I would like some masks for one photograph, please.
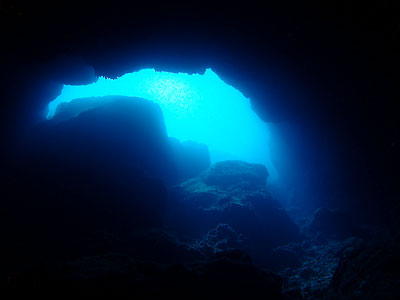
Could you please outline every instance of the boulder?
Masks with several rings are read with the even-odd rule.
[[[219,224],[216,228],[211,230],[193,245],[194,248],[206,255],[210,255],[224,251],[234,249],[245,249],[246,247],[245,241],[243,236],[237,233],[227,224]]]
[[[146,173],[155,178],[168,179],[171,174],[167,174],[172,164],[168,144],[168,139],[161,109],[157,104],[143,99],[119,96],[107,96],[109,97],[79,99],[65,105],[64,111],[69,109],[69,117],[62,121],[58,119],[43,122],[33,129],[26,141],[26,149],[24,154],[31,160],[27,163],[39,163],[34,166],[36,172],[54,172],[53,176],[62,177],[68,172],[72,172],[76,175],[84,174],[90,178],[96,176],[113,177],[129,176],[140,173]],[[88,105],[85,111],[78,113],[73,109],[75,105]]]
[[[242,161],[219,161],[197,177],[189,180],[175,187],[170,193],[170,202],[167,223],[176,230],[194,237],[201,237],[221,223],[229,225],[234,231],[246,238],[250,249],[249,253],[258,261],[265,259],[266,253],[275,247],[285,244],[298,238],[298,229],[277,201],[273,199],[266,188],[267,170],[263,165],[246,163]]]
[[[161,138],[162,144],[158,145],[145,144],[142,149],[146,148],[152,156],[151,158],[158,163],[160,167],[165,167],[165,162],[168,162],[168,170],[167,175],[162,176],[164,181],[175,184],[196,176],[205,170],[210,166],[210,155],[207,145],[193,141],[185,141],[181,142],[177,139],[173,137],[167,137],[162,114],[158,105],[150,101],[135,97],[117,96],[105,96],[103,97],[91,97],[74,99],[69,102],[64,102],[58,105],[55,115],[51,121],[54,124],[67,120],[70,122],[76,122],[76,120],[71,120],[87,112],[103,110],[113,111],[113,107],[117,104],[123,102],[127,109],[127,114],[131,113],[131,118],[138,121],[138,128],[142,127],[144,133],[149,133],[150,138],[154,131],[161,133]],[[146,171],[153,176],[160,175],[153,169]],[[154,147],[160,151],[158,154],[154,153]],[[149,162],[145,160],[144,167],[148,167]],[[141,149],[142,140],[137,145]],[[131,107],[135,107],[136,111],[132,112]],[[136,135],[132,135],[134,140]],[[136,148],[133,152],[138,151]],[[147,116],[147,120],[143,117]]]
[[[9,228],[14,232],[10,236],[23,236],[34,240],[27,243],[38,245],[43,237],[43,242],[55,239],[59,240],[63,247],[67,244],[65,235],[79,235],[83,232],[91,230],[117,232],[125,232],[140,228],[161,226],[167,201],[167,191],[163,182],[174,176],[166,131],[160,107],[148,100],[113,96],[113,101],[81,113],[75,117],[60,121],[47,121],[34,128],[26,139],[20,161],[20,169],[15,168],[16,173],[11,185],[16,192],[13,194],[14,200],[9,202],[7,210],[10,216]]]

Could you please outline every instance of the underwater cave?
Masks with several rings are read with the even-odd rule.
[[[268,8],[250,4],[162,3],[86,3],[61,0],[49,5],[0,0],[0,25],[5,43],[1,48],[0,106],[0,237],[0,295],[38,295],[162,297],[233,297],[283,300],[400,299],[398,264],[400,250],[398,189],[400,164],[397,74],[400,63],[396,26],[384,20],[395,20],[397,10],[389,4],[383,8],[363,4],[364,14],[342,10],[326,3],[320,7],[297,2],[268,4]]]
[[[80,101],[73,110],[73,117],[86,110],[100,105],[104,96],[116,95],[143,98],[159,104],[163,114],[168,136],[184,141],[190,140],[207,145],[210,153],[212,163],[223,160],[233,159],[266,165],[270,173],[274,170],[268,152],[269,134],[267,124],[260,119],[252,109],[250,100],[244,97],[239,91],[223,82],[211,69],[205,70],[204,74],[192,74],[161,72],[157,72],[153,69],[145,69],[137,72],[129,73],[115,79],[101,77],[94,83],[82,86],[64,85],[61,94],[55,99],[49,103],[47,120],[59,115],[66,116],[70,110],[67,103]],[[98,97],[92,100],[80,98],[91,98]]]

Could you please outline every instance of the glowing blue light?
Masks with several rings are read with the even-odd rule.
[[[251,108],[250,100],[244,97],[239,91],[223,82],[211,69],[207,69],[203,75],[199,74],[190,75],[183,73],[157,72],[153,69],[144,69],[137,72],[126,74],[114,80],[101,77],[93,84],[78,86],[64,85],[62,92],[55,100],[49,103],[48,119],[52,118],[56,113],[57,106],[61,103],[70,101],[78,98],[95,97],[111,95],[119,95],[144,98],[158,103],[162,109],[168,134],[181,140],[191,140],[207,144],[209,148],[212,162],[229,159],[237,159],[265,164],[273,176],[274,169],[270,161],[268,148],[269,134],[267,124],[262,121]]]

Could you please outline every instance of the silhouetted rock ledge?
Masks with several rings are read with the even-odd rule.
[[[203,255],[187,243],[179,241],[177,237],[160,230],[149,230],[119,238],[115,236],[98,235],[94,244],[91,240],[86,246],[84,242],[81,247],[85,247],[86,251],[80,255],[63,258],[59,256],[53,260],[41,261],[30,260],[29,265],[16,271],[11,271],[6,275],[0,271],[0,290],[6,295],[22,295],[29,294],[52,295],[61,293],[71,296],[141,296],[162,298],[169,297],[183,297],[187,298],[208,297],[212,295],[219,295],[225,297],[240,297],[252,299],[270,299],[277,300],[282,299],[282,282],[279,276],[263,271],[255,266],[248,255],[237,249],[226,248],[209,255]],[[111,241],[109,246],[105,247],[104,239]],[[222,231],[226,231],[227,226],[220,226]],[[98,245],[92,249],[90,245]]]
[[[298,229],[278,202],[273,199],[266,187],[266,180],[268,176],[268,171],[263,165],[231,160],[216,163],[197,177],[190,179],[175,187],[170,194],[170,209],[168,223],[176,230],[190,236],[199,237],[223,223],[228,225],[236,232],[246,238],[249,252],[256,262],[269,265],[261,257],[265,258],[267,253],[274,247],[296,240],[298,235]]]

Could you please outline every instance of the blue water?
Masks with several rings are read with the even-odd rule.
[[[57,107],[60,103],[67,102],[78,98],[95,97],[111,95],[117,95],[146,98],[159,104],[163,112],[168,135],[177,138],[182,141],[189,140],[203,143],[208,145],[212,162],[230,159],[238,159],[254,163],[262,163],[268,167],[271,177],[277,174],[271,162],[269,149],[270,137],[268,125],[260,119],[251,107],[250,99],[244,97],[240,91],[222,81],[211,69],[207,69],[204,74],[195,74],[160,72],[150,69],[144,69],[137,72],[129,73],[115,79],[99,77],[96,83],[80,86],[64,85],[61,94],[53,101],[49,103],[48,120],[56,114]]]

